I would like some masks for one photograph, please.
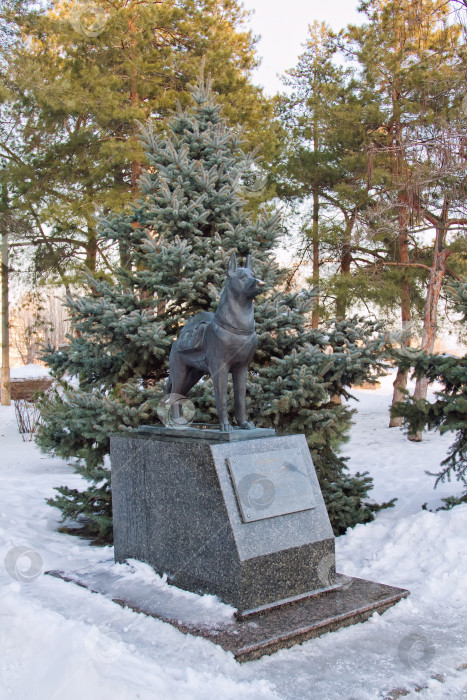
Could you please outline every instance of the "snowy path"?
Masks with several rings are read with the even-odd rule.
[[[345,447],[352,471],[368,470],[375,479],[374,499],[378,501],[398,496],[397,508],[380,513],[374,523],[357,527],[337,541],[338,571],[411,589],[411,596],[380,616],[375,615],[368,622],[347,628],[255,662],[238,665],[229,654],[205,640],[186,636],[164,623],[121,608],[111,602],[74,585],[43,575],[26,584],[14,579],[3,565],[6,554],[16,546],[28,546],[40,555],[44,569],[74,569],[112,558],[112,549],[92,547],[80,539],[57,532],[58,512],[44,503],[60,483],[78,487],[80,480],[63,462],[42,456],[32,443],[23,443],[16,430],[13,409],[0,407],[0,699],[130,700],[134,698],[193,699],[306,698],[324,700],[360,700],[396,697],[395,689],[409,690],[412,698],[467,698],[467,544],[467,506],[436,514],[419,510],[422,502],[436,508],[441,496],[460,492],[455,482],[433,492],[433,478],[424,474],[425,468],[435,472],[453,436],[428,435],[421,445],[409,443],[400,430],[386,428],[391,378],[385,378],[381,390],[355,392],[360,401],[350,443]],[[219,606],[211,597],[202,602],[207,608]],[[29,564],[24,556],[17,566]]]

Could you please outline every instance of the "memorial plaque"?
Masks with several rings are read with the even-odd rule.
[[[311,509],[316,506],[312,484],[300,450],[296,449],[283,449],[246,454],[226,458],[243,522],[246,523]]]

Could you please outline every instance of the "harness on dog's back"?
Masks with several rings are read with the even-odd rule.
[[[212,322],[214,314],[211,312],[201,312],[192,317],[182,329],[177,339],[178,351],[184,353],[191,353],[198,352],[203,349],[204,339],[207,327]]]

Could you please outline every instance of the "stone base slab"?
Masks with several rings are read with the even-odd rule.
[[[47,574],[84,587],[92,592],[103,595],[119,605],[143,614],[157,618],[174,626],[183,633],[203,637],[232,653],[238,662],[250,661],[346,626],[365,621],[375,612],[382,613],[403,598],[409,595],[410,591],[357,578],[336,575],[337,588],[308,596],[275,608],[263,608],[243,619],[237,619],[233,613],[225,619],[205,619],[195,610],[196,605],[180,607],[180,598],[167,599],[167,591],[158,591],[146,582],[129,582],[127,576],[113,572],[110,566],[97,570],[69,572],[48,571]]]

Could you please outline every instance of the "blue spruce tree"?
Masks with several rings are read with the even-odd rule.
[[[140,197],[128,211],[100,219],[100,237],[125,249],[126,266],[116,270],[112,282],[87,273],[85,280],[88,293],[66,299],[74,330],[65,349],[48,348],[44,357],[57,380],[55,395],[42,401],[42,423],[36,438],[42,450],[73,461],[77,471],[88,481],[89,487],[81,491],[62,486],[50,503],[61,509],[64,519],[80,522],[85,533],[103,541],[112,539],[110,476],[108,467],[109,435],[119,431],[132,431],[142,424],[158,423],[157,407],[165,392],[169,353],[172,342],[188,318],[198,312],[215,310],[225,280],[228,258],[235,251],[240,261],[251,253],[256,274],[265,281],[266,292],[256,300],[255,314],[259,345],[248,376],[248,417],[259,426],[274,427],[281,433],[306,433],[336,534],[357,523],[371,520],[379,506],[365,502],[372,483],[367,474],[351,476],[337,451],[349,431],[352,409],[335,401],[336,396],[347,397],[350,386],[368,379],[381,367],[379,358],[385,342],[376,323],[357,318],[329,324],[321,330],[311,330],[310,315],[315,294],[309,290],[285,292],[286,271],[275,261],[275,249],[282,230],[279,213],[262,211],[254,219],[246,213],[241,182],[255,169],[254,158],[243,153],[241,132],[228,126],[212,95],[209,83],[201,82],[193,92],[193,108],[178,112],[170,119],[165,137],[156,136],[150,124],[141,132],[148,164],[140,182]],[[217,422],[211,380],[201,381],[190,394],[198,422]],[[78,377],[79,387],[69,384],[69,377]]]
[[[440,471],[436,476],[435,486],[444,481],[449,481],[454,477],[463,484],[464,492],[460,497],[453,496],[443,499],[444,505],[440,509],[449,509],[462,503],[467,503],[467,354],[460,358],[449,355],[428,355],[421,352],[412,363],[408,357],[397,356],[397,351],[396,356],[402,368],[408,370],[413,367],[415,377],[427,376],[430,382],[438,381],[443,387],[436,393],[436,400],[432,403],[423,399],[415,399],[407,395],[405,401],[395,404],[392,410],[393,415],[402,416],[404,424],[410,433],[421,430],[425,427],[429,429],[438,429],[441,433],[452,432],[456,435],[447,456],[442,462]],[[451,284],[448,290],[457,310],[463,315],[463,323],[467,323],[467,281],[458,281]]]

